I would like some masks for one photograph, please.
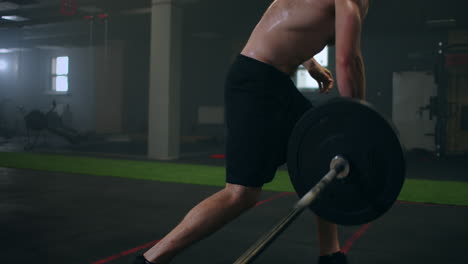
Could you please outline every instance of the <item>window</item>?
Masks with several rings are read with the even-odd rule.
[[[56,57],[52,59],[52,91],[57,92],[64,93],[68,92],[69,88],[68,85],[69,63],[69,57],[67,56],[63,56],[59,57]]]
[[[318,89],[319,87],[318,83],[311,77],[307,70],[301,65],[298,69],[294,77],[295,83],[298,89]],[[325,67],[329,66],[328,65],[328,46],[326,46],[321,52],[317,54],[314,58],[319,64]]]
[[[8,64],[6,60],[0,59],[0,71],[7,71],[8,67]]]

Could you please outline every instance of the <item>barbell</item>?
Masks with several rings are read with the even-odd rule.
[[[294,188],[300,199],[284,218],[245,252],[234,264],[250,263],[278,237],[305,209],[309,208],[319,216],[333,223],[344,225],[358,225],[370,222],[385,214],[392,206],[396,200],[404,183],[406,167],[403,149],[399,140],[398,134],[392,123],[380,114],[369,104],[360,100],[345,98],[335,98],[307,111],[296,124],[291,134],[288,147],[287,160],[288,171]]]

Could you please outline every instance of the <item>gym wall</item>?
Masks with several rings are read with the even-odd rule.
[[[102,21],[95,22],[91,41],[89,21],[82,20],[71,23],[64,23],[30,27],[28,33],[41,29],[43,33],[42,39],[24,39],[24,29],[0,30],[0,40],[15,42],[28,50],[18,52],[18,76],[16,80],[0,77],[0,90],[2,94],[15,100],[15,103],[29,109],[38,108],[46,111],[54,98],[61,104],[69,104],[73,113],[73,125],[84,130],[96,130],[97,98],[95,56],[90,60],[90,50],[102,50],[104,43],[104,26]],[[181,89],[181,136],[186,137],[215,137],[222,140],[224,133],[222,124],[199,124],[199,108],[210,107],[217,109],[223,106],[223,88],[224,78],[230,64],[247,40],[251,31],[271,1],[249,1],[248,8],[236,1],[210,1],[188,4],[183,10],[183,31]],[[447,38],[442,31],[428,29],[424,22],[429,18],[455,17],[463,27],[466,19],[460,1],[400,1],[374,1],[364,25],[362,45],[367,77],[367,99],[376,106],[379,111],[390,117],[392,112],[392,76],[394,72],[413,70],[432,71],[432,54],[438,42]],[[120,69],[113,63],[116,83],[109,88],[118,89],[116,98],[106,98],[107,102],[113,104],[108,112],[110,119],[117,119],[121,130],[107,128],[114,133],[147,135],[150,40],[150,13],[143,13],[129,16],[109,17],[108,30],[108,44],[119,43],[121,50],[113,55],[121,59]],[[48,59],[62,51],[70,54],[70,94],[66,96],[46,94]],[[313,92],[305,92],[306,96],[315,103],[337,95],[336,90],[326,97]],[[330,48],[330,68],[334,71],[334,48]],[[61,50],[38,49],[37,46],[67,47]],[[66,32],[69,37],[55,37]]]
[[[0,83],[3,98],[8,98],[12,105],[6,114],[10,117],[10,122],[15,122],[21,118],[18,109],[21,105],[27,112],[36,109],[43,111],[48,111],[52,105],[52,100],[57,100],[57,103],[65,105],[69,104],[74,114],[73,126],[78,126],[83,130],[92,130],[95,128],[93,111],[94,109],[94,87],[91,80],[88,51],[82,48],[71,48],[67,49],[59,48],[25,48],[22,51],[15,53],[17,64],[16,74],[9,74],[10,81]],[[70,73],[69,78],[70,94],[65,96],[58,96],[50,92],[51,81],[50,79],[51,59],[55,56],[60,56],[64,54],[70,56]]]

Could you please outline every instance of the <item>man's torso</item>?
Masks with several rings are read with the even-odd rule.
[[[335,0],[276,0],[271,5],[253,31],[248,42],[241,53],[246,56],[250,57],[269,64],[286,73],[291,74],[295,71],[300,64],[309,59],[322,50],[325,46],[334,42],[335,30]]]

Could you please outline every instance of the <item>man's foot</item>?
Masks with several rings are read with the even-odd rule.
[[[341,252],[337,252],[329,255],[319,257],[319,264],[348,264],[347,259],[345,254]]]
[[[152,264],[151,262],[147,261],[143,255],[140,255],[136,257],[133,263],[134,264]]]

